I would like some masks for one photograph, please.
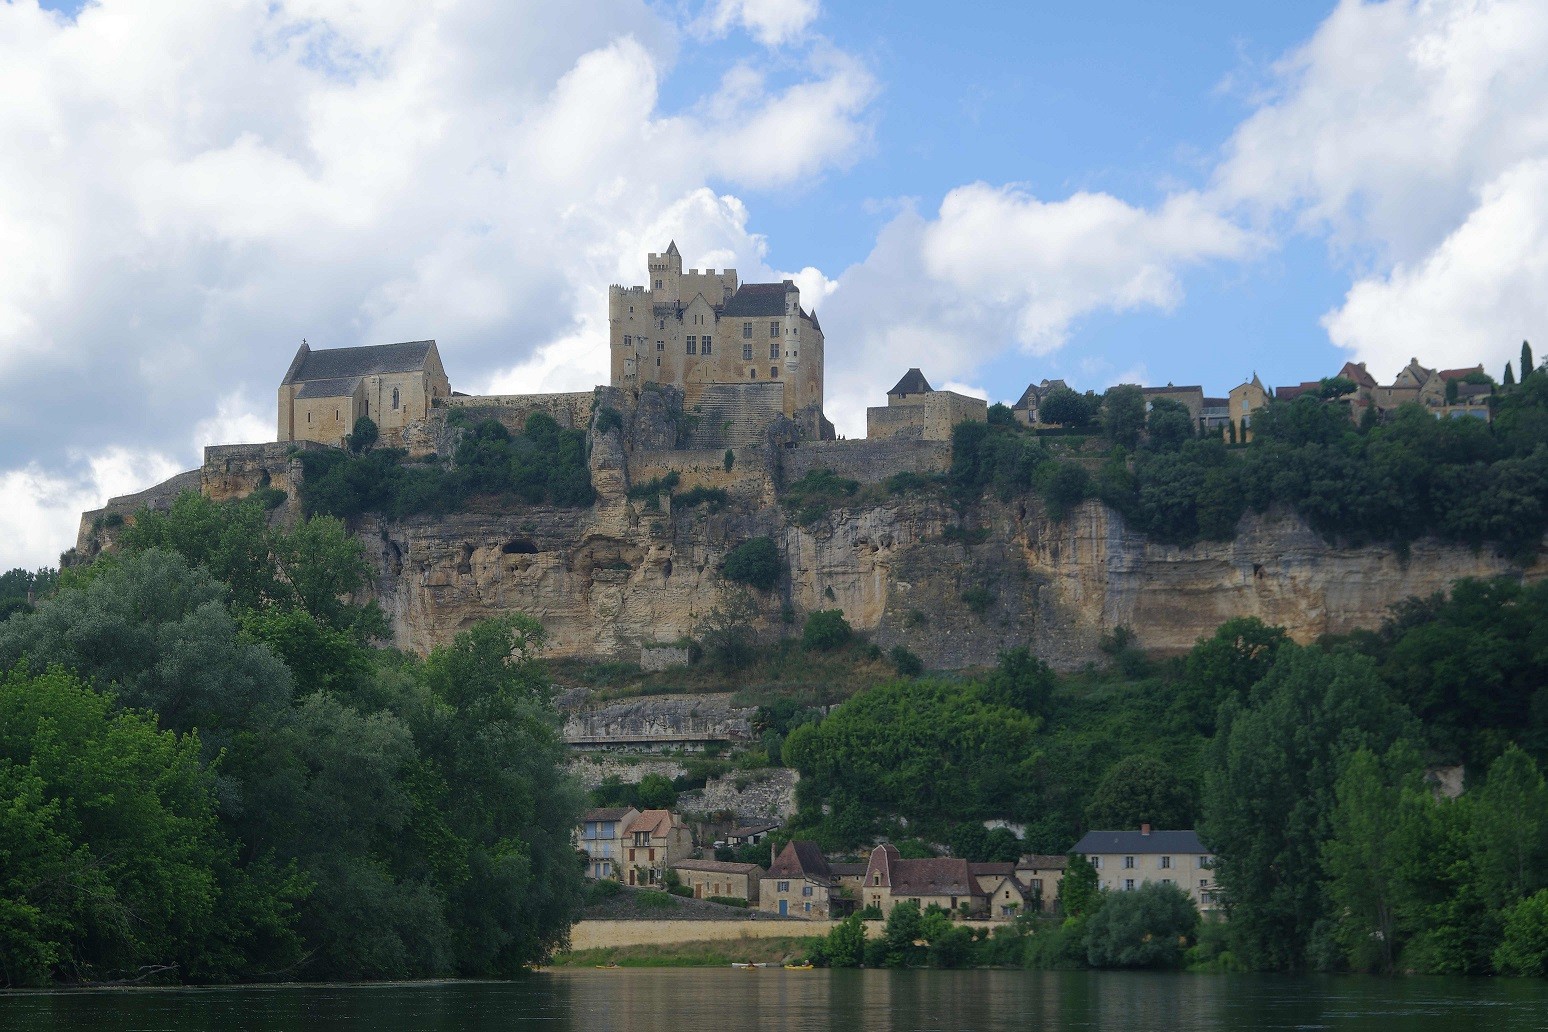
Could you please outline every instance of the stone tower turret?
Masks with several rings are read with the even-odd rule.
[[[648,262],[652,302],[662,304],[679,302],[680,296],[680,283],[682,275],[682,257],[673,240],[665,253],[649,253]]]

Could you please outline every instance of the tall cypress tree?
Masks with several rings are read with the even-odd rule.
[[[1511,362],[1507,361],[1502,378],[1502,386],[1513,386],[1516,382]]]
[[[1524,340],[1522,345],[1521,354],[1521,376],[1523,380],[1535,371],[1532,352],[1529,342]]]

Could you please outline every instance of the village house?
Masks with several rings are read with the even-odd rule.
[[[1145,409],[1147,413],[1151,410],[1155,401],[1163,399],[1172,401],[1182,405],[1187,409],[1194,426],[1199,426],[1202,419],[1205,400],[1202,387],[1197,385],[1185,386],[1177,386],[1169,383],[1163,387],[1141,387],[1141,393],[1145,402]]]
[[[863,905],[877,907],[885,917],[899,902],[913,902],[923,909],[933,904],[954,913],[983,914],[988,910],[988,894],[981,886],[968,861],[959,858],[935,857],[924,859],[903,859],[894,845],[882,844],[871,851],[862,891]]]
[[[1252,439],[1252,422],[1254,415],[1266,408],[1269,402],[1269,393],[1255,372],[1250,381],[1245,382],[1232,389],[1228,394],[1229,435],[1231,426],[1235,431],[1234,437],[1237,442],[1246,443]]]
[[[682,859],[671,863],[671,869],[676,872],[681,884],[691,890],[694,898],[707,899],[715,897],[745,900],[754,905],[758,904],[763,868],[756,864],[692,859]]]
[[[359,417],[368,417],[377,424],[382,444],[398,445],[407,422],[424,419],[438,400],[451,396],[451,388],[433,340],[313,351],[303,340],[278,390],[278,441],[310,441],[342,448]]]
[[[626,839],[624,829],[640,814],[633,806],[589,809],[577,827],[575,839],[577,848],[587,855],[586,877],[596,880],[617,879],[620,875],[620,861],[624,854]]]
[[[1049,910],[1057,899],[1059,886],[1068,864],[1068,857],[1064,855],[1027,854],[1021,857],[1015,865],[1015,877],[1024,887],[1030,907],[1033,900],[1037,901],[1036,909]]]
[[[625,827],[624,868],[628,885],[660,885],[667,866],[677,860],[687,858],[692,851],[691,833],[678,816],[667,810],[656,809],[640,812]]]
[[[1068,390],[1068,386],[1063,379],[1045,379],[1035,384],[1029,384],[1017,402],[1012,405],[1013,417],[1024,426],[1037,426],[1042,424],[1040,412],[1042,403],[1052,390],[1060,388]]]
[[[1074,846],[1072,853],[1086,859],[1096,869],[1101,888],[1111,891],[1131,891],[1147,883],[1173,884],[1183,889],[1203,913],[1217,909],[1216,888],[1213,878],[1214,857],[1202,844],[1193,830],[1153,830],[1147,822],[1136,831],[1090,831]]]
[[[768,871],[763,874],[759,894],[759,906],[762,911],[819,920],[841,915],[849,910],[849,902],[841,896],[839,882],[818,846],[811,841],[791,840],[773,860]]]
[[[780,823],[776,821],[759,823],[733,829],[727,833],[724,841],[726,846],[735,847],[762,844],[768,836],[781,827]]]
[[[949,441],[956,425],[963,422],[986,422],[988,405],[985,400],[949,391],[934,390],[918,368],[910,368],[888,393],[886,407],[871,407],[867,409],[867,440],[891,438]]]

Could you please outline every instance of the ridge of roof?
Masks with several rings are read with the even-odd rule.
[[[288,384],[312,380],[326,380],[377,374],[411,372],[423,368],[430,353],[435,347],[434,339],[387,344],[320,350],[305,349],[281,383]]]
[[[1113,830],[1090,831],[1073,847],[1072,852],[1083,855],[1108,853],[1159,854],[1208,853],[1195,831],[1191,830],[1153,830],[1148,833],[1138,830],[1117,831]]]
[[[910,367],[901,379],[886,393],[890,394],[916,394],[933,392],[933,389],[918,367]]]

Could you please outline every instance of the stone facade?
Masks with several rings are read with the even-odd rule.
[[[358,419],[367,416],[377,424],[383,444],[401,445],[404,429],[411,421],[427,419],[434,404],[452,393],[434,341],[313,351],[304,340],[278,389],[278,441],[309,441],[341,447]]]
[[[674,862],[671,866],[684,886],[692,892],[694,898],[703,899],[718,897],[746,900],[755,905],[759,901],[760,881],[764,869],[755,864],[686,859]]]
[[[884,407],[867,408],[867,439],[872,441],[893,438],[901,438],[950,442],[954,426],[969,421],[983,422],[987,420],[987,402],[981,399],[932,388],[917,368],[912,368],[888,394],[888,404]]]
[[[614,285],[609,292],[611,386],[636,391],[651,382],[686,389],[691,409],[709,388],[725,385],[775,384],[779,413],[798,421],[810,438],[832,437],[823,414],[824,338],[815,314],[802,308],[799,290],[791,280],[767,284],[739,283],[735,270],[682,270],[682,256],[673,242],[665,252],[648,256],[649,285],[628,287]]]

